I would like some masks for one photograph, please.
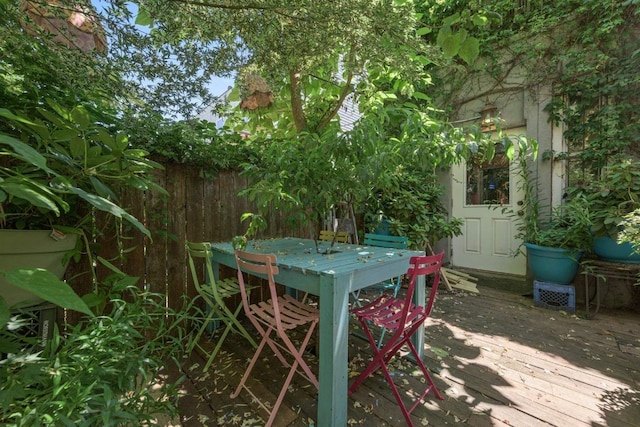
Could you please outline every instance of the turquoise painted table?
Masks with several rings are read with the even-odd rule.
[[[289,288],[319,296],[320,322],[318,414],[316,425],[343,427],[347,425],[349,298],[349,293],[405,273],[408,269],[410,256],[424,255],[424,252],[348,244],[335,244],[331,254],[322,254],[329,246],[329,242],[318,242],[318,248],[314,240],[294,238],[251,241],[246,250],[251,252],[276,254],[280,273],[276,278],[277,282]],[[212,260],[216,269],[220,264],[235,268],[236,264],[231,243],[212,243]],[[425,285],[423,277],[415,288],[414,301],[425,304]],[[423,351],[424,333],[421,329],[415,334],[413,341],[421,356]]]

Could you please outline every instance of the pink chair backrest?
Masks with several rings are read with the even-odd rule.
[[[265,276],[269,283],[270,295],[272,301],[276,302],[278,298],[274,276],[279,274],[279,269],[276,263],[277,261],[275,254],[258,254],[236,250],[235,255],[237,266],[238,279],[241,289],[244,308],[247,315],[250,316],[250,313],[248,296],[245,292],[244,277],[243,272],[249,273],[259,276]],[[280,311],[277,303],[274,303],[274,307],[276,320],[280,330]]]
[[[426,316],[429,316],[433,307],[434,302],[441,275],[441,268],[444,256],[444,252],[435,255],[415,256],[410,258],[410,266],[407,272],[407,275],[410,279],[407,291],[406,297],[409,302],[412,299],[415,286],[415,282],[418,276],[423,275],[433,275],[433,281],[426,307]]]

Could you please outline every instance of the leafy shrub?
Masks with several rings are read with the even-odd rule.
[[[24,344],[19,352],[6,354],[0,362],[0,424],[10,426],[124,426],[159,425],[155,418],[175,415],[179,381],[165,381],[167,363],[178,360],[187,345],[183,326],[187,318],[186,312],[175,312],[164,307],[164,296],[140,290],[136,285],[137,279],[123,274],[112,274],[103,282],[100,303],[93,307],[102,314],[86,318],[64,335],[56,329],[52,338],[43,350],[35,346],[24,346],[29,342],[17,336],[15,330],[20,324],[20,317],[15,317],[0,332],[0,340]]]
[[[428,244],[434,246],[441,238],[457,236],[461,234],[462,219],[456,218],[450,218],[447,210],[442,201],[444,188],[436,182],[436,176],[427,177],[423,171],[405,171],[396,175],[394,180],[389,181],[391,185],[384,188],[380,188],[368,202],[369,212],[381,213],[383,217],[389,221],[391,230],[394,234],[409,237],[409,247],[424,250]],[[370,232],[378,226],[377,221],[368,220]]]

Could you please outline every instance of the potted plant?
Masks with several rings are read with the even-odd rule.
[[[565,203],[553,209],[546,216],[539,195],[537,182],[530,167],[530,162],[537,160],[538,146],[536,140],[520,139],[518,143],[517,162],[520,189],[524,196],[523,204],[518,207],[518,212],[511,212],[518,222],[518,232],[517,237],[523,241],[523,245],[526,249],[527,263],[535,281],[565,285],[571,282],[576,273],[583,253],[590,250],[592,246],[591,219],[589,212],[589,204],[585,196],[579,195],[568,198]]]
[[[588,208],[588,203],[585,197],[577,196],[560,206],[554,208],[548,221],[538,221],[534,232],[530,232],[524,244],[527,249],[527,261],[536,281],[560,284],[567,284],[571,282],[576,273],[583,253],[592,247],[591,221]]]
[[[630,242],[618,242],[618,235],[625,217],[640,208],[640,161],[627,158],[614,158],[610,164],[602,168],[600,179],[591,182],[575,189],[575,193],[584,194],[588,200],[593,223],[594,245],[593,250],[597,256],[607,261],[627,263],[640,263],[640,254],[635,253]]]
[[[14,268],[38,267],[52,269],[60,278],[64,271],[64,260],[69,261],[69,250],[75,248],[75,255],[79,257],[83,245],[75,245],[75,237],[90,235],[95,232],[92,216],[94,210],[102,211],[114,218],[126,221],[149,237],[149,232],[138,220],[119,206],[115,190],[127,185],[143,190],[158,187],[149,179],[151,171],[161,166],[146,158],[146,151],[130,148],[125,134],[112,131],[106,123],[107,117],[96,118],[89,108],[77,106],[69,110],[52,101],[48,101],[48,108],[38,108],[41,117],[28,118],[0,108],[0,240],[5,253],[0,253],[0,270],[8,271]],[[20,293],[0,276],[0,295],[10,306],[38,302],[30,293]],[[51,246],[56,259],[44,261],[34,258],[24,247],[33,234],[44,241],[35,245],[35,250],[42,255],[46,246]]]

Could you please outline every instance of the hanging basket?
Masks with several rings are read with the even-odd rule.
[[[271,106],[274,101],[274,96],[264,78],[259,75],[254,73],[251,73],[244,76],[242,80],[243,98],[241,104],[241,108],[251,110],[255,110],[259,108],[265,108]]]

